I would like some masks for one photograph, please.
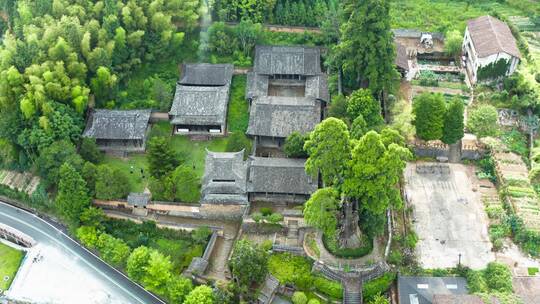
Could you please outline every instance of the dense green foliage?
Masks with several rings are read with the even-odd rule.
[[[390,8],[390,1],[384,0],[370,0],[364,1],[342,0],[344,16],[339,44],[332,48],[333,57],[335,57],[337,65],[342,70],[354,87],[368,87],[377,96],[381,96],[382,91],[389,92],[393,89],[395,82],[398,78],[398,74],[394,66],[394,61],[396,54],[395,46],[391,29],[389,12]]]
[[[453,144],[457,142],[463,138],[464,134],[464,107],[463,103],[460,99],[456,98],[451,101],[446,110],[443,127],[443,133],[441,139],[444,143],[449,144]]]
[[[304,291],[311,291],[315,290],[329,296],[334,299],[341,299],[343,291],[340,283],[332,281],[318,275],[314,275],[311,271],[312,266],[310,260],[304,257],[298,256],[288,253],[280,253],[271,255],[268,262],[268,266],[269,272],[279,280],[281,284],[292,284],[298,289]]]
[[[374,99],[370,91],[366,89],[361,89],[355,91],[347,97],[347,112],[349,116],[350,121],[354,122],[357,117],[362,116],[367,126],[371,129],[376,129],[381,126],[384,122],[383,118],[381,114],[381,110],[380,103]]]
[[[303,213],[307,224],[320,230],[325,234],[331,236],[335,234],[337,227],[337,217],[340,205],[338,194],[336,190],[332,188],[322,188],[313,193],[305,205]]]
[[[285,143],[283,149],[287,157],[296,158],[303,158],[307,157],[307,153],[304,149],[304,145],[307,137],[308,139],[310,135],[304,135],[297,132],[293,132],[286,138]]]
[[[81,176],[69,163],[66,163],[60,167],[60,180],[58,188],[58,194],[56,200],[56,204],[58,209],[67,221],[71,224],[78,224],[80,216],[84,209],[90,206],[91,199],[88,193],[84,179]]]
[[[504,59],[500,59],[496,61],[489,64],[485,66],[480,67],[477,72],[477,79],[480,81],[497,79],[497,78],[505,76],[510,66],[510,62]]]
[[[238,132],[231,134],[228,141],[226,145],[226,151],[229,152],[238,152],[243,150],[244,152],[244,157],[247,158],[247,156],[251,154],[252,146],[251,140],[243,133],[239,132]]]
[[[234,75],[231,86],[230,101],[228,107],[228,114],[227,118],[228,124],[228,131],[233,133],[240,132],[245,133],[247,130],[249,119],[249,112],[248,108],[249,106],[245,99],[246,83],[247,79],[245,75]]]
[[[396,277],[396,273],[388,272],[390,273],[385,273],[382,277],[372,280],[363,284],[363,289],[362,293],[364,301],[371,301],[387,291],[390,287],[394,281]]]
[[[326,186],[338,182],[337,179],[340,179],[345,166],[344,161],[350,158],[350,151],[349,132],[346,125],[343,121],[336,118],[327,118],[315,127],[314,131],[311,132],[308,140],[306,140],[304,148],[310,156],[305,164],[306,170],[310,175],[315,176],[320,172],[323,181]]]
[[[180,163],[178,159],[177,155],[173,149],[169,140],[165,137],[153,137],[148,141],[147,154],[147,159],[149,166],[150,175],[156,178],[160,178],[166,175],[174,170]]]
[[[245,239],[243,239],[236,242],[229,264],[233,275],[240,286],[247,287],[254,283],[261,283],[264,279],[268,271],[268,255],[261,247]]]
[[[215,0],[213,8],[213,14],[215,18],[221,21],[229,21],[250,20],[254,22],[259,22],[286,25],[319,26],[323,19],[328,8],[328,2],[333,0],[263,0],[245,1],[223,0]]]
[[[444,121],[446,108],[445,102],[442,94],[423,93],[414,98],[413,111],[415,117],[413,122],[416,129],[416,133],[419,138],[425,140],[433,140],[440,139],[443,134]]]
[[[481,105],[471,110],[470,110],[467,123],[467,128],[472,132],[479,137],[495,136],[499,133],[498,122],[498,114],[496,108],[490,105]]]
[[[171,57],[183,42],[184,32],[192,30],[196,24],[199,1],[150,1],[146,0],[94,2],[88,1],[29,1],[23,0],[16,3],[12,10],[7,11],[10,24],[13,30],[5,34],[0,51],[2,59],[0,63],[0,115],[9,127],[1,129],[0,136],[9,140],[18,153],[27,155],[21,159],[30,159],[30,165],[36,165],[42,176],[52,171],[53,176],[46,176],[49,182],[55,183],[54,170],[42,167],[50,162],[38,162],[47,146],[54,147],[53,142],[68,141],[76,144],[82,130],[82,116],[90,100],[89,95],[94,94],[96,105],[111,107],[115,105],[117,85],[144,60],[149,61],[162,57]]]

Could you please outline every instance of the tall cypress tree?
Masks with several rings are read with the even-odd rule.
[[[464,137],[464,106],[462,101],[458,98],[454,98],[450,103],[447,109],[444,122],[442,141],[447,144],[453,144],[457,142]]]
[[[396,53],[389,15],[390,6],[388,0],[343,0],[343,17],[345,22],[341,29],[341,37],[340,42],[335,49],[337,59],[347,77],[352,78],[357,86],[368,87],[377,96],[381,96],[381,93],[389,91],[398,77],[394,64]]]
[[[58,188],[58,194],[56,200],[56,207],[60,212],[71,224],[75,224],[79,223],[79,218],[84,209],[90,206],[91,199],[88,193],[88,188],[86,187],[86,183],[79,173],[69,164],[65,162],[60,169],[60,180]]]

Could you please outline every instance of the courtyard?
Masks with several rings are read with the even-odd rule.
[[[484,268],[487,264],[495,259],[488,233],[488,218],[485,212],[480,193],[476,192],[475,188],[478,182],[474,173],[473,167],[460,164],[448,164],[424,162],[408,163],[405,173],[406,182],[405,191],[407,206],[413,208],[413,216],[412,221],[419,240],[416,249],[416,253],[423,268],[446,268],[455,267],[460,263],[474,269]]]

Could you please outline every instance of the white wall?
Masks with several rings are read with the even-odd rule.
[[[472,83],[476,83],[477,79],[477,72],[479,68],[487,65],[497,61],[501,59],[504,59],[510,62],[510,66],[506,74],[508,76],[514,73],[519,63],[519,58],[513,56],[504,52],[500,52],[486,57],[478,57],[478,54],[470,37],[468,27],[465,31],[462,49],[464,54],[469,53],[469,60],[467,63],[467,69],[468,69],[470,78]]]

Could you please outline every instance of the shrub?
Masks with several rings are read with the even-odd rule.
[[[432,71],[426,70],[424,70],[419,73],[419,81],[420,85],[425,86],[430,86],[437,87],[438,85],[438,76]]]
[[[204,226],[197,228],[191,232],[191,236],[195,242],[199,243],[200,244],[205,244],[208,240],[211,234],[212,234],[212,230],[208,227]]]
[[[297,291],[296,293],[295,291],[292,297],[292,302],[295,304],[307,304],[307,300],[308,301],[306,294],[305,296],[305,293]]]
[[[366,302],[372,299],[372,298],[385,292],[390,288],[390,286],[395,279],[396,275],[395,273],[386,273],[381,277],[368,282],[363,285],[363,297]]]
[[[488,105],[481,105],[469,112],[467,124],[467,128],[472,132],[479,137],[493,136],[497,135],[499,131],[498,124],[498,113],[495,107]]]
[[[307,157],[307,153],[304,149],[304,144],[306,139],[309,135],[304,135],[297,132],[293,132],[286,138],[284,147],[284,151],[287,157],[296,158],[302,158]]]
[[[314,298],[312,299],[310,299],[307,304],[320,304],[320,301]]]
[[[272,214],[272,209],[268,207],[264,207],[260,209],[260,213],[264,216],[268,216],[268,215]]]
[[[278,213],[274,213],[267,217],[268,222],[275,224],[276,224],[282,221],[284,217],[283,216],[282,214]]]
[[[329,280],[325,278],[321,277],[316,277],[314,281],[314,283],[315,289],[331,297],[331,298],[338,299],[342,298],[343,290],[341,284],[337,282]]]
[[[492,290],[501,292],[512,293],[513,289],[512,284],[512,277],[511,273],[509,269],[506,265],[494,262],[490,262],[487,267],[484,274],[486,281],[488,287]]]
[[[363,246],[356,248],[339,248],[337,240],[335,236],[331,236],[323,235],[323,243],[326,248],[334,255],[338,257],[345,258],[358,258],[364,256],[368,254],[372,251],[373,247],[373,240],[364,235],[363,236],[362,244],[364,244]]]
[[[401,252],[397,250],[392,250],[388,258],[388,261],[390,264],[399,265],[403,262],[403,257]]]
[[[470,293],[486,292],[488,289],[487,284],[481,271],[479,271],[469,270],[466,275],[467,283]]]

